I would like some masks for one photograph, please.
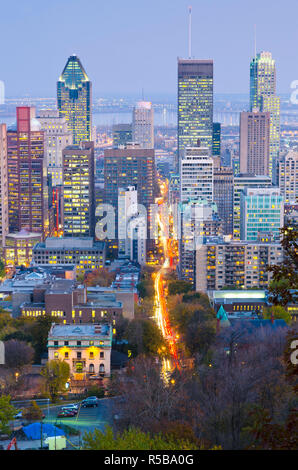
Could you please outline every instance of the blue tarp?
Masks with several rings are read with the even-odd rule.
[[[63,431],[57,427],[51,424],[44,423],[41,425],[41,423],[34,423],[23,427],[22,429],[27,437],[27,438],[35,440],[36,439],[40,439],[41,435],[41,427],[42,425],[42,432],[43,436],[50,437],[61,436],[65,436],[65,435],[64,431]]]

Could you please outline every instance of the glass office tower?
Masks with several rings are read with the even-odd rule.
[[[270,52],[261,52],[254,57],[250,64],[250,111],[257,107],[262,112],[270,112],[270,148],[269,173],[274,183],[277,183],[277,167],[279,155],[280,135],[280,98],[276,94],[276,71],[275,62]]]
[[[73,137],[73,144],[78,144],[83,141],[91,140],[92,118],[91,120],[92,94],[92,84],[87,75],[79,59],[76,55],[70,56],[64,69],[57,83],[57,101],[60,117],[65,117],[67,122],[68,128],[71,132]]]
[[[179,161],[184,154],[185,147],[196,147],[199,139],[200,145],[208,148],[211,155],[212,149],[213,125],[213,60],[178,59],[178,155],[177,168],[179,168]]]

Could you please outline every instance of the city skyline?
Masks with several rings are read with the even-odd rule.
[[[154,0],[147,5],[132,1],[126,6],[117,0],[101,5],[94,1],[88,2],[89,9],[84,9],[82,0],[73,1],[71,7],[68,1],[58,3],[54,0],[51,4],[42,6],[34,0],[29,0],[30,8],[20,5],[11,17],[11,5],[4,5],[2,9],[3,25],[0,36],[4,45],[9,36],[9,48],[4,49],[0,79],[6,84],[6,96],[20,96],[25,94],[40,96],[54,96],[56,82],[68,56],[75,53],[80,57],[94,85],[94,95],[105,93],[135,93],[141,95],[144,88],[145,99],[149,99],[151,93],[174,93],[176,89],[176,57],[187,58],[188,3],[184,0],[159,4]],[[290,83],[298,77],[298,67],[292,45],[298,39],[293,22],[295,17],[289,14],[294,5],[294,0],[285,1],[288,6],[279,11],[278,6],[266,0],[260,4],[254,1],[242,6],[241,13],[234,9],[236,2],[232,0],[223,5],[217,0],[208,5],[192,1],[192,49],[194,59],[214,59],[215,93],[233,92],[246,93],[249,88],[249,63],[254,55],[254,24],[257,32],[257,51],[270,51],[276,60],[278,72],[278,93],[290,93]],[[35,50],[35,55],[20,54],[17,62],[14,58],[19,48],[20,31],[22,31],[22,44],[29,50]],[[216,29],[211,28],[213,19],[222,15],[226,22],[218,22]],[[282,40],[272,32],[278,30],[282,34]],[[20,26],[25,22],[30,27],[25,30]],[[52,33],[60,29],[64,36]],[[14,26],[15,33],[11,34],[11,20]],[[82,34],[74,35],[72,30],[79,30]],[[125,71],[119,76],[119,68]],[[22,69],[22,81],[18,76]],[[35,59],[38,53],[38,67]],[[287,30],[283,25],[287,20]],[[226,65],[229,61],[228,75]],[[42,18],[48,20],[43,24]]]

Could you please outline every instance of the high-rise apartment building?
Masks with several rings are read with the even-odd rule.
[[[126,146],[128,142],[132,142],[132,125],[130,124],[118,124],[113,126],[113,148],[117,148],[121,146]]]
[[[253,188],[268,188],[272,187],[272,182],[270,176],[258,176],[246,174],[241,174],[234,176],[233,215],[233,237],[236,241],[240,239],[240,199],[241,193],[246,187]]]
[[[283,194],[285,204],[297,204],[298,200],[298,151],[294,150],[290,150],[280,159],[279,166],[279,185],[282,196]]]
[[[85,237],[94,236],[95,213],[94,190],[94,146],[93,142],[81,142],[81,145],[73,145],[66,147],[63,151],[63,215],[64,237]]]
[[[83,141],[87,141],[91,140],[92,124],[92,85],[82,65],[80,60],[76,55],[72,55],[68,59],[63,71],[57,83],[57,101],[60,117],[65,117],[69,131],[72,133],[73,140],[73,144],[78,144]]]
[[[261,175],[269,175],[269,156],[270,126],[270,113],[259,112],[255,109],[251,112],[242,112],[240,115],[240,172]]]
[[[131,253],[130,249],[131,245],[130,241],[128,237],[128,227],[130,220],[138,214],[137,199],[137,192],[134,186],[130,186],[126,188],[118,188],[118,231],[119,245],[118,254],[120,258],[122,256],[130,258]]]
[[[283,196],[281,196],[279,188],[245,188],[240,197],[240,239],[252,242],[259,240],[261,237],[266,236],[273,241],[279,242],[280,238],[280,228],[282,228],[284,224],[284,207]]]
[[[45,238],[51,231],[49,224],[49,207],[48,188],[46,170],[44,155],[44,133],[41,128],[41,125],[35,117],[35,108],[25,107],[17,107],[17,122],[8,128],[7,133],[8,175],[8,194],[9,228],[9,232],[17,232],[23,229],[29,232],[42,234]]]
[[[180,203],[188,202],[189,200],[194,201],[201,199],[207,200],[209,202],[213,202],[213,169],[214,163],[212,158],[209,154],[208,147],[194,147],[190,148],[185,148],[184,155],[180,160]]]
[[[206,292],[212,290],[219,290],[225,287],[244,289],[267,289],[271,278],[272,274],[266,270],[267,265],[280,264],[283,259],[283,251],[280,244],[260,241],[256,242],[236,241],[226,240],[220,237],[206,238],[196,251],[196,266],[195,289],[201,292]]]
[[[213,182],[213,199],[217,206],[218,214],[219,218],[222,220],[223,226],[223,233],[226,235],[233,235],[233,206],[234,184],[234,177],[232,168],[221,167],[218,169],[214,169]]]
[[[1,252],[5,244],[5,238],[8,233],[8,185],[7,162],[7,145],[6,124],[0,124],[0,248]]]
[[[37,119],[41,123],[41,128],[44,132],[45,148],[45,163],[48,175],[50,174],[52,186],[55,187],[61,185],[63,179],[62,177],[63,171],[62,152],[64,148],[72,144],[72,134],[68,129],[67,123],[65,117],[59,117],[59,110],[41,110]]]
[[[276,96],[276,72],[275,61],[272,57],[272,53],[263,51],[254,57],[250,64],[250,112],[255,108],[262,112],[270,112],[270,144],[269,167],[269,173],[272,178],[274,183],[277,183],[277,168],[279,155],[280,137],[280,98]]]
[[[213,60],[178,59],[178,160],[183,157],[184,153],[186,147],[192,147],[196,146],[199,139],[202,146],[208,148],[210,156],[212,152],[213,122]],[[179,168],[179,162],[177,162],[177,168]]]
[[[143,148],[151,149],[154,148],[154,114],[152,104],[151,102],[143,101],[139,101],[133,110],[132,129],[132,139],[134,143],[138,143]]]

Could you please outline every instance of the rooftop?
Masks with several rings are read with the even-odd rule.
[[[61,325],[53,324],[49,333],[49,339],[53,338],[64,337],[76,337],[74,338],[90,337],[90,336],[99,338],[104,337],[110,337],[112,333],[111,325],[107,324],[91,324],[69,325]]]

